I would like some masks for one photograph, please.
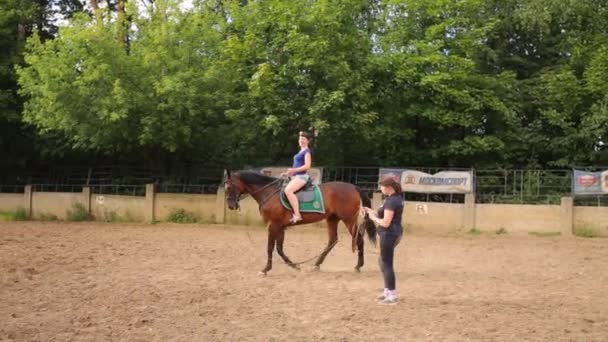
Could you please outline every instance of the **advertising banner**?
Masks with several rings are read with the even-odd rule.
[[[394,177],[401,184],[403,192],[432,193],[469,193],[473,192],[473,175],[471,171],[442,171],[434,174],[430,174],[414,170],[404,169],[380,169],[379,176],[379,181],[388,176]]]
[[[573,170],[573,191],[575,195],[597,195],[608,194],[608,170],[604,171],[596,172],[583,171],[579,170]]]

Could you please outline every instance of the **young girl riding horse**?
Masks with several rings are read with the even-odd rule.
[[[311,152],[308,146],[309,145],[310,135],[305,132],[300,132],[298,142],[300,147],[300,151],[294,155],[292,168],[290,168],[285,172],[280,175],[283,176],[294,176],[287,185],[284,191],[289,202],[293,210],[293,215],[290,222],[294,224],[302,220],[302,217],[299,210],[299,205],[297,197],[295,193],[303,187],[308,181],[310,177],[307,173],[312,164]]]

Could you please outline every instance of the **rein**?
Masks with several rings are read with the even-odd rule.
[[[252,196],[257,193],[279,182],[283,182],[283,178],[278,178],[253,192],[244,194],[243,195],[239,194],[238,198],[238,202],[239,201],[249,196]],[[271,198],[280,191],[280,187],[279,187],[271,194],[263,199],[259,205],[260,209],[263,204],[264,204]],[[239,208],[240,210],[240,205]]]
[[[306,260],[298,262],[293,262],[293,265],[299,265],[312,261],[312,260],[317,258],[327,251],[328,250],[329,250],[335,246],[337,244],[338,240],[336,240],[330,245],[326,246],[326,248],[320,253]]]

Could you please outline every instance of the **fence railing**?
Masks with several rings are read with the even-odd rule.
[[[94,185],[90,186],[91,192],[95,194],[114,195],[122,195],[141,196],[145,196],[146,192],[146,188],[145,185],[133,185],[115,184],[109,185]]]
[[[221,183],[217,183],[209,184],[161,184],[156,187],[156,193],[174,193],[197,194],[216,194]]]
[[[479,203],[536,203],[559,204],[562,196],[569,195],[571,191],[572,174],[571,170],[510,169],[512,170],[475,170],[475,177],[476,201]]]
[[[84,185],[80,184],[32,184],[32,190],[36,192],[82,192]]]
[[[5,184],[7,185],[0,184],[0,193],[23,193],[25,188],[25,185],[15,185]]]
[[[64,179],[69,182],[38,182],[33,185],[33,191],[80,192],[83,186],[90,186],[93,193],[106,194],[118,194],[144,196],[146,183],[154,183],[158,193],[176,193],[209,194],[216,193],[222,183],[223,169],[205,169],[190,175],[168,176],[157,176],[138,168],[135,176],[130,175],[124,170],[117,171],[110,168],[78,168],[75,173],[54,171],[53,175],[58,179]],[[474,169],[473,173],[476,198],[477,203],[549,204],[560,204],[561,197],[571,195],[573,173],[571,169]],[[323,182],[342,181],[354,184],[368,193],[378,190],[379,167],[336,167],[323,167]],[[457,203],[464,203],[464,194],[415,193],[404,193],[404,200],[419,201]],[[608,196],[604,195],[576,196],[575,205],[608,206]],[[23,193],[26,177],[20,177],[20,181],[9,184],[0,184],[0,193]],[[412,169],[432,174],[447,168],[427,167],[408,167]],[[449,170],[471,170],[451,168]]]

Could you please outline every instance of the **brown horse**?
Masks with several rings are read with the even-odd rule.
[[[229,209],[234,210],[238,209],[241,196],[247,194],[253,197],[259,205],[259,209],[263,219],[268,226],[267,265],[260,271],[264,276],[272,267],[272,257],[275,245],[278,253],[288,266],[299,270],[298,264],[294,263],[284,254],[283,247],[286,227],[294,225],[290,221],[292,211],[284,207],[280,201],[281,184],[283,179],[279,178],[269,177],[253,171],[243,171],[231,172],[227,171],[225,175],[225,191]],[[343,221],[352,237],[352,249],[358,251],[358,261],[354,269],[358,272],[364,264],[364,255],[363,230],[367,231],[369,239],[375,244],[376,234],[376,227],[369,217],[365,214],[363,223],[359,225],[358,220],[362,203],[365,207],[371,207],[371,200],[352,184],[341,182],[328,182],[320,185],[326,213],[302,213],[303,220],[296,223],[295,225],[306,224],[326,220],[329,238],[327,245],[315,262],[315,269],[317,270],[338,240],[337,229],[339,221]]]

